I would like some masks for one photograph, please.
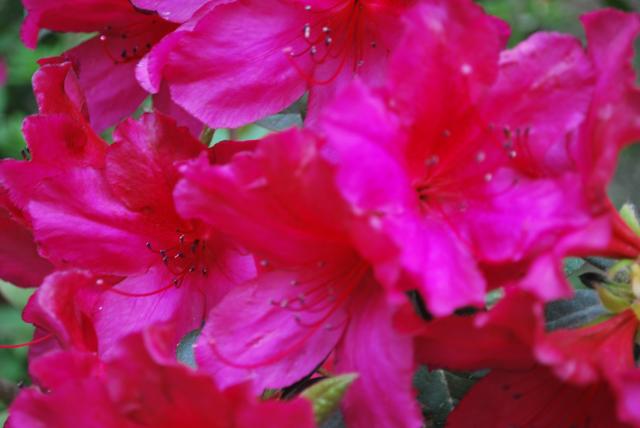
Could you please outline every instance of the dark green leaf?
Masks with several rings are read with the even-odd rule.
[[[422,406],[425,417],[433,423],[434,427],[444,427],[448,415],[478,378],[478,374],[465,375],[453,373],[442,370],[429,371],[426,367],[420,367],[414,377],[414,386],[418,392],[418,400]]]
[[[549,331],[561,328],[573,328],[585,325],[599,317],[607,313],[606,309],[602,306],[596,291],[592,290],[576,290],[575,296],[571,299],[554,301],[546,305],[545,312],[546,327]]]

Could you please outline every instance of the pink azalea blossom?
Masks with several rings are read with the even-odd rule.
[[[147,96],[147,92],[139,86],[135,78],[136,63],[160,40],[175,29],[177,25],[162,18],[156,14],[135,8],[129,0],[22,0],[27,12],[21,35],[25,44],[32,49],[36,46],[39,29],[44,28],[56,31],[98,33],[95,37],[67,51],[60,57],[41,60],[42,64],[71,61],[78,76],[80,85],[87,96],[88,110],[92,125],[99,132],[134,112]],[[200,129],[199,122],[171,102],[166,93],[160,92],[154,101],[155,107],[179,120],[196,132]]]
[[[86,428],[132,428],[137,427],[170,428],[181,427],[190,428],[237,427],[310,428],[315,426],[311,403],[301,397],[287,402],[259,401],[251,395],[250,388],[245,383],[222,391],[209,377],[176,363],[167,362],[160,347],[168,345],[157,333],[127,337],[109,360],[99,361],[95,354],[69,351],[52,353],[32,362],[30,369],[39,386],[22,390],[12,405],[7,428],[38,428],[42,427],[65,428],[76,426]]]
[[[254,380],[255,391],[291,385],[314,371],[331,353],[335,355],[334,367],[337,372],[358,372],[360,377],[349,389],[343,407],[349,426],[358,428],[375,426],[420,427],[421,421],[411,387],[413,369],[410,337],[396,332],[390,323],[398,301],[404,301],[404,295],[379,281],[384,264],[399,250],[376,233],[375,228],[352,211],[338,192],[333,168],[322,156],[323,142],[309,132],[294,130],[262,140],[255,150],[237,153],[227,165],[215,167],[202,158],[183,167],[184,180],[176,186],[175,199],[180,212],[186,217],[194,217],[226,232],[257,255],[261,269],[256,279],[234,289],[211,311],[197,345],[196,356],[199,367],[212,374],[222,386],[231,385],[249,378]]]
[[[163,80],[168,86],[173,100],[210,127],[236,127],[278,112],[291,104],[309,90],[309,107],[311,116],[356,75],[372,83],[379,83],[385,75],[389,53],[396,45],[402,30],[399,17],[416,0],[331,0],[241,0],[191,1],[185,10],[190,11],[202,6],[193,18],[154,48],[139,66],[138,77],[145,88],[154,93],[160,90]],[[152,7],[163,16],[186,16],[179,10],[183,2],[136,0],[139,7]]]
[[[570,294],[559,260],[567,254],[611,253],[618,251],[610,233],[618,218],[606,196],[606,184],[614,171],[616,155],[623,146],[640,138],[638,90],[634,85],[635,75],[629,63],[632,57],[632,44],[640,28],[639,15],[610,11],[597,12],[584,17],[589,46],[586,52],[577,38],[554,33],[538,33],[511,50],[502,51],[505,32],[502,24],[483,14],[477,6],[456,1],[436,5],[427,3],[415,8],[407,19],[407,35],[391,62],[392,75],[388,86],[375,92],[356,82],[325,111],[315,127],[328,139],[336,167],[340,191],[356,210],[364,213],[404,250],[398,263],[425,297],[428,309],[436,315],[445,315],[461,305],[482,305],[486,288],[481,272],[492,278],[491,287],[526,276],[520,284],[547,300]],[[615,115],[615,120],[601,120],[604,113]]]
[[[416,357],[418,361],[432,367],[446,368],[452,370],[473,370],[491,368],[491,372],[474,386],[450,415],[447,427],[494,427],[551,428],[559,426],[632,427],[624,422],[624,415],[615,409],[623,405],[626,395],[624,388],[617,385],[631,373],[637,374],[633,353],[633,341],[638,328],[638,320],[630,309],[594,325],[573,329],[563,329],[544,334],[541,304],[534,301],[532,296],[512,291],[489,312],[472,316],[443,318],[429,323],[420,322],[423,333],[416,335]]]
[[[78,110],[69,108],[57,114],[42,114],[32,117],[26,129],[32,161],[2,161],[0,176],[11,192],[10,196],[27,214],[41,253],[58,268],[74,267],[87,269],[99,276],[96,282],[103,285],[103,292],[93,314],[102,352],[108,350],[119,337],[157,321],[173,321],[179,324],[177,333],[181,335],[200,326],[208,310],[234,284],[253,275],[253,259],[231,244],[215,230],[198,222],[182,220],[175,211],[172,196],[173,187],[178,178],[177,163],[206,154],[208,150],[184,128],[177,127],[174,121],[160,114],[146,114],[138,121],[129,120],[119,126],[114,135],[114,144],[109,145],[95,135]],[[60,79],[68,86],[75,88],[70,66],[46,66],[36,77],[45,88],[59,89]],[[70,97],[54,99],[43,89],[40,105],[47,107],[53,101],[61,105],[71,104]],[[213,159],[217,151],[210,151]]]

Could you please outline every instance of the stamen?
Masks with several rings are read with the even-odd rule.
[[[54,337],[51,333],[46,335],[41,337],[25,343],[10,345],[6,345],[0,344],[0,349],[15,349],[32,346],[46,341]]]

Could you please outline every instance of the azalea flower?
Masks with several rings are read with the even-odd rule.
[[[40,28],[64,32],[99,33],[87,41],[63,53],[61,57],[42,59],[40,64],[57,63],[68,61],[72,62],[82,88],[87,97],[88,112],[93,126],[99,133],[134,112],[148,95],[138,84],[135,77],[135,65],[166,35],[172,32],[178,25],[164,19],[156,14],[135,8],[129,0],[22,0],[28,13],[21,31],[22,40],[29,48],[35,48]],[[173,116],[197,133],[200,128],[199,122],[172,103],[167,94],[162,91],[154,98],[154,107]]]
[[[96,137],[76,109],[66,113],[36,115],[28,124],[32,161],[4,161],[0,168],[2,179],[28,215],[42,255],[58,268],[84,268],[98,275],[96,283],[103,286],[103,294],[92,315],[100,341],[100,352],[108,350],[118,338],[154,322],[171,320],[178,323],[177,334],[182,335],[200,326],[208,310],[235,283],[251,277],[254,271],[253,259],[230,243],[215,230],[196,222],[182,220],[175,211],[172,196],[173,187],[178,178],[177,163],[206,154],[208,149],[184,128],[177,127],[174,121],[160,114],[145,114],[139,121],[129,120],[120,125],[114,134],[114,144],[110,145]],[[56,88],[62,71],[71,72],[68,65],[45,67],[37,77]],[[73,86],[73,74],[65,74],[64,83]],[[210,157],[215,158],[217,151],[209,151]]]
[[[396,45],[402,32],[400,17],[416,0],[331,0],[294,0],[190,1],[183,10],[183,2],[136,0],[135,5],[159,11],[161,16],[182,18],[197,10],[193,17],[153,49],[138,68],[138,79],[147,90],[154,93],[161,90],[161,82],[167,82],[173,100],[203,122],[214,128],[239,126],[278,112],[288,106],[309,90],[309,112],[311,116],[356,75],[372,83],[380,83],[385,75],[389,53]]]
[[[491,372],[477,383],[465,396],[450,416],[447,425],[453,428],[494,426],[499,428],[516,426],[526,428],[532,427],[549,428],[560,426],[629,427],[621,413],[616,410],[628,398],[623,389],[617,385],[631,373],[637,374],[633,352],[633,343],[639,324],[638,316],[629,308],[587,326],[571,329],[561,329],[545,333],[542,306],[529,294],[510,290],[505,298],[487,312],[465,317],[454,316],[426,323],[415,321],[423,331],[415,335],[416,360],[435,368],[440,367],[455,370],[474,370],[492,368]],[[405,318],[403,323],[405,327],[411,323]]]
[[[638,246],[612,239],[612,229],[621,222],[606,195],[606,186],[615,169],[615,158],[623,146],[640,138],[638,91],[631,63],[634,39],[640,28],[639,16],[608,10],[584,16],[589,48],[585,51],[577,38],[554,33],[538,33],[511,50],[502,51],[505,31],[500,22],[486,16],[476,6],[457,7],[458,2],[419,5],[407,17],[407,35],[391,61],[389,85],[375,91],[356,82],[328,107],[314,126],[328,141],[337,170],[339,190],[354,208],[370,217],[403,252],[400,262],[433,315],[447,315],[459,306],[482,305],[486,286],[482,274],[489,278],[491,288],[522,277],[521,285],[547,300],[571,294],[559,263],[564,255],[621,254]]]
[[[182,172],[185,178],[176,186],[175,197],[179,212],[186,218],[198,219],[228,234],[257,255],[260,271],[256,279],[234,288],[211,310],[196,347],[196,359],[200,368],[209,373],[224,387],[251,378],[256,394],[267,388],[284,388],[309,375],[333,352],[335,371],[342,373],[358,372],[359,377],[347,392],[343,407],[347,422],[352,427],[390,426],[419,428],[421,420],[411,387],[413,368],[410,337],[396,332],[392,326],[392,314],[405,295],[392,289],[393,284],[380,283],[380,272],[398,249],[376,233],[375,227],[359,218],[341,197],[335,183],[334,168],[323,157],[324,143],[309,132],[293,130],[261,140],[255,150],[237,153],[228,164],[216,166],[201,158],[184,166]]]
[[[260,427],[315,427],[311,403],[305,399],[299,398],[285,402],[273,401],[259,401],[251,395],[250,388],[245,384],[222,390],[209,377],[178,363],[167,362],[161,348],[169,345],[159,333],[147,333],[126,338],[118,347],[112,358],[102,362],[94,354],[70,351],[51,353],[32,362],[30,369],[39,386],[22,390],[12,405],[7,427],[23,428],[80,426],[88,428],[130,428],[137,427],[170,428],[180,427],[205,428],[234,426],[239,428]]]

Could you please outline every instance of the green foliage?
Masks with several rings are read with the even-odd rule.
[[[577,290],[573,298],[565,300],[554,301],[546,305],[545,310],[546,328],[551,331],[560,328],[576,328],[588,324],[608,313],[602,305],[596,291],[587,289],[585,290]]]
[[[418,400],[422,407],[423,415],[437,428],[444,427],[448,415],[473,385],[484,373],[476,373],[468,374],[454,373],[442,370],[436,370],[430,371],[425,367],[420,367],[414,377],[414,386],[418,392]]]
[[[346,374],[338,376],[327,378],[320,381],[305,390],[301,395],[310,400],[313,404],[313,409],[316,422],[320,425],[337,409],[340,402],[349,387],[357,378],[357,374]]]
[[[201,329],[197,329],[192,331],[188,333],[183,337],[178,345],[176,352],[176,356],[179,361],[195,369],[196,365],[194,354],[194,346],[201,332]]]

